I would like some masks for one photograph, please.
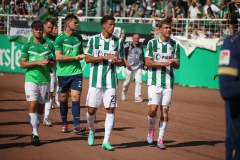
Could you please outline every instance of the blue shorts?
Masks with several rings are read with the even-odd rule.
[[[63,93],[67,92],[71,89],[73,90],[82,91],[82,81],[83,75],[81,74],[76,74],[78,75],[68,76],[58,76],[58,80],[60,92]]]

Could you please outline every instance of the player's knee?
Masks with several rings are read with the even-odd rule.
[[[164,119],[166,117],[168,117],[168,107],[167,106],[163,106],[163,115]]]

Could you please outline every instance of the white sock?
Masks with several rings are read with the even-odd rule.
[[[45,103],[45,110],[44,115],[44,119],[48,119],[50,114],[53,102],[53,101],[51,98],[49,101]]]
[[[149,129],[151,129],[155,130],[155,125],[157,116],[156,116],[152,118],[148,116],[148,120],[150,127],[149,125]]]
[[[32,129],[32,132],[33,134],[38,136],[37,127],[38,129],[38,122],[37,113],[29,113],[28,118],[29,118],[29,122]]]
[[[37,116],[38,122],[37,124],[38,128],[36,129],[39,129],[41,123],[43,118],[43,114],[41,115],[40,116],[37,112]]]
[[[112,114],[106,114],[105,125],[105,133],[103,143],[108,142],[112,131],[113,129],[115,118],[115,114],[114,113]]]
[[[59,94],[60,96],[59,86],[57,86],[55,96],[55,101],[59,101]]]
[[[95,119],[95,114],[91,116],[90,116],[88,112],[86,114],[86,119],[89,126],[89,129],[91,132],[95,132],[95,125],[94,127]]]
[[[165,122],[159,121],[159,136],[158,141],[160,138],[162,141],[165,134],[167,128],[168,122]]]

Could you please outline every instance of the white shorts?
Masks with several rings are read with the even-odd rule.
[[[50,73],[50,79],[51,77],[50,86],[50,92],[56,92],[57,84],[57,77],[55,73]]]
[[[170,106],[171,104],[172,95],[173,89],[169,89],[168,87],[168,89],[157,86],[151,85],[152,86],[148,86],[148,96],[149,100],[148,105],[154,104],[157,105]]]
[[[49,92],[50,90],[50,86],[49,82],[48,84],[37,84],[30,82],[25,82],[25,93],[27,101],[36,101],[41,104],[43,104],[47,102],[50,98],[49,96],[50,96]]]
[[[101,89],[103,88],[96,88],[90,87],[92,88],[89,88],[86,101],[86,105],[91,107],[98,108],[99,108],[103,101],[105,108],[117,107],[117,89],[111,88]]]

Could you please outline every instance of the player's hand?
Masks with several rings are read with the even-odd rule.
[[[106,55],[108,56],[104,56],[105,61],[106,60],[111,60],[116,59],[118,58],[114,55]]]
[[[79,60],[77,61],[84,59],[85,57],[85,55],[83,54],[79,54],[81,55],[76,56],[76,60]]]
[[[171,65],[170,63],[171,66],[177,63],[179,60],[178,60],[174,58],[175,59],[170,59],[171,61]]]
[[[42,66],[46,66],[48,64],[49,60],[47,58],[43,58],[45,59],[42,59],[38,61],[38,65]]]
[[[128,62],[124,63],[126,64],[126,67],[130,67],[131,66]]]
[[[114,64],[121,62],[123,61],[118,59],[113,59],[111,63]]]

